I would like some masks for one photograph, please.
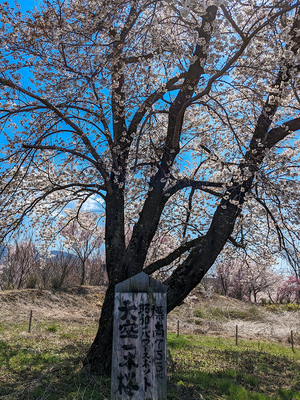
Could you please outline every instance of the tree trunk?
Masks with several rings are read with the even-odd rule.
[[[257,303],[257,294],[259,293],[254,290],[253,293],[254,299],[254,303]]]
[[[230,206],[230,210],[226,210],[230,217],[224,215],[224,211],[220,212],[220,207],[216,215],[214,221],[209,231],[201,245],[192,251],[184,264],[165,282],[168,286],[168,300],[167,309],[169,313],[175,307],[181,304],[184,299],[190,292],[202,279],[214,262],[232,232],[234,221],[239,211],[235,206]],[[113,327],[114,291],[114,285],[111,284],[108,288],[102,310],[98,331],[95,339],[84,361],[84,366],[89,372],[105,376],[110,376],[111,372],[111,362]],[[215,224],[222,224],[218,226]]]
[[[81,278],[81,282],[80,284],[81,286],[84,285],[85,281],[85,260],[82,260],[82,265]]]
[[[111,195],[107,195],[106,204],[106,221],[105,232],[106,254],[106,266],[109,279],[109,285],[107,290],[102,308],[98,331],[94,340],[83,363],[86,370],[93,374],[105,376],[110,376],[111,372],[111,364],[113,329],[114,305],[114,291],[115,285],[128,277],[128,271],[126,267],[122,262],[124,258],[125,246],[124,221],[124,197],[122,191],[115,190]]]
[[[110,376],[111,372],[112,341],[113,337],[114,295],[114,286],[109,285],[106,294],[101,314],[98,331],[94,341],[88,352],[88,353],[83,363],[86,370],[90,373],[105,376]]]

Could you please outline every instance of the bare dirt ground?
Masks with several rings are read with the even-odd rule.
[[[179,321],[180,334],[200,334],[211,336],[235,337],[237,324],[240,338],[259,340],[268,340],[286,344],[290,342],[291,331],[293,331],[295,345],[300,345],[300,311],[269,311],[264,307],[243,302],[215,294],[208,298],[195,291],[185,300],[184,304],[172,311],[168,316],[168,331],[176,333]],[[29,314],[32,309],[34,321],[53,323],[63,321],[72,324],[72,322],[94,326],[96,331],[104,296],[105,288],[83,286],[62,290],[52,290],[30,289],[14,291],[6,291],[0,292],[0,322],[25,324],[29,319]]]

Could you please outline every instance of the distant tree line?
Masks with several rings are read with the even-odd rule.
[[[223,295],[241,300],[248,301],[266,303],[284,303],[295,302],[300,303],[300,279],[297,271],[290,268],[282,271],[269,264],[265,263],[250,262],[242,259],[233,259],[226,262],[218,262],[214,270],[213,277],[207,280],[206,290],[210,286],[213,291]]]
[[[82,212],[80,218],[76,217],[66,223],[66,213],[72,213],[71,209],[58,217],[55,230],[60,233],[52,236],[52,230],[48,240],[35,238],[33,234],[29,235],[24,234],[3,244],[0,249],[0,290],[32,288],[52,288],[56,289],[81,285],[106,285],[108,281],[105,259],[104,240],[104,229],[97,224],[97,214],[90,212]],[[176,238],[166,235],[157,235],[153,241],[147,261],[149,265],[158,258],[163,256],[177,244]],[[169,266],[154,274],[157,279],[164,280],[174,266],[172,262]],[[128,226],[125,233],[128,243],[132,234],[132,229]]]
[[[15,240],[1,247],[0,276],[0,290],[32,288],[51,288],[56,289],[81,285],[85,284],[94,286],[107,285],[107,277],[105,259],[102,248],[101,230],[96,232],[87,231],[75,223],[62,231],[63,239],[56,249],[46,255],[40,253],[32,237]],[[242,260],[220,260],[210,277],[204,279],[200,289],[205,293],[212,292],[245,301],[267,303],[300,302],[300,280],[296,269],[288,271],[284,274],[268,264],[250,263]],[[157,246],[153,249],[153,258],[149,262],[154,260],[158,251],[165,252],[171,240],[159,238]],[[155,277],[162,280],[171,273],[167,269]]]
[[[97,215],[85,211],[80,219],[75,219],[65,225],[65,213],[59,217],[56,224],[60,234],[55,237],[49,237],[49,241],[40,241],[32,235],[30,236],[23,235],[2,245],[0,264],[0,290],[42,287],[47,288],[61,288],[86,284],[91,285],[98,285],[105,284],[107,279],[103,247],[103,229],[96,224]]]
[[[82,284],[93,285],[101,285],[106,284],[107,278],[105,264],[101,252],[98,248],[84,260],[84,275],[83,272],[83,262],[79,255],[66,248],[61,246],[58,250],[53,251],[47,256],[40,254],[32,239],[20,240],[16,240],[2,248],[2,254],[0,266],[0,290],[32,288],[52,288],[56,289],[66,287],[78,286]]]

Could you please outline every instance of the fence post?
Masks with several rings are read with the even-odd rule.
[[[126,400],[163,400],[167,399],[167,387],[166,328],[166,297],[167,287],[142,272],[116,285],[115,292],[113,343],[111,385],[111,400],[121,399]]]
[[[294,347],[294,341],[293,330],[291,330],[291,341],[292,351],[295,352]]]
[[[236,325],[236,346],[238,346],[238,325]]]
[[[31,331],[32,316],[32,312],[33,314],[32,310],[30,310],[29,323],[28,329],[28,333],[32,332]]]

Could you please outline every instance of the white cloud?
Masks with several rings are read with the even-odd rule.
[[[80,209],[85,212],[90,212],[99,211],[103,206],[103,200],[100,196],[94,195],[90,197],[89,198],[85,203],[84,203],[82,208]]]

